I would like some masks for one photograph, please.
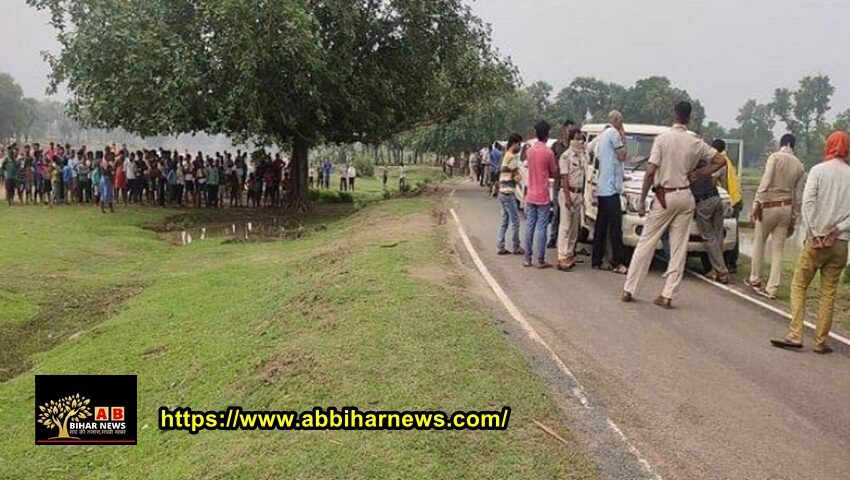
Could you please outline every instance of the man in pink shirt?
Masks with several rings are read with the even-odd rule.
[[[527,152],[527,168],[528,174],[526,200],[526,220],[527,226],[525,242],[525,256],[524,267],[532,267],[532,252],[536,252],[537,268],[544,269],[553,266],[545,261],[547,228],[549,220],[550,198],[549,179],[556,177],[558,170],[553,151],[546,146],[551,126],[545,121],[541,120],[535,126],[535,130],[538,141]]]

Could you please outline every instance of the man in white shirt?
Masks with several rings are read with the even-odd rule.
[[[356,178],[357,172],[356,174],[356,169],[353,164],[350,164],[348,168],[348,174],[347,172],[348,182],[348,186],[350,191],[354,191],[355,180]]]
[[[347,191],[348,187],[348,166],[344,163],[340,168],[340,185],[339,187],[340,191]]]
[[[842,273],[848,262],[848,242],[850,238],[850,166],[847,162],[850,145],[850,136],[841,130],[830,135],[827,140],[825,160],[810,171],[803,195],[802,214],[807,239],[797,262],[791,288],[791,320],[788,332],[783,339],[770,341],[775,347],[790,349],[802,349],[807,290],[816,273],[820,272],[820,283],[818,316],[814,339],[815,343],[814,353],[827,354],[834,350],[827,343],[832,324],[838,284]]]

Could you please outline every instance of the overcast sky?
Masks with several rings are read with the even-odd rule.
[[[482,19],[492,25],[495,42],[501,52],[511,57],[527,83],[543,79],[559,89],[578,76],[593,76],[627,85],[648,75],[665,75],[704,103],[709,118],[732,127],[738,109],[749,97],[768,102],[775,87],[794,87],[802,75],[828,73],[837,89],[832,102],[832,115],[850,107],[850,0],[836,0],[474,0],[473,7]],[[47,23],[48,16],[30,9],[24,0],[1,0],[4,19],[3,39],[0,43],[0,70],[12,74],[22,86],[27,96],[44,97],[48,68],[40,56],[40,50],[56,50],[53,31]]]

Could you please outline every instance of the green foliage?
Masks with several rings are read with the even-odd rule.
[[[721,139],[729,137],[729,132],[722,126],[718,122],[710,121],[703,128],[702,133],[703,137],[709,141],[720,138]]]
[[[667,77],[654,76],[637,81],[635,85],[627,90],[623,104],[622,110],[627,122],[665,125],[671,123],[673,106],[680,101],[690,101],[693,107],[690,128],[696,132],[700,132],[705,118],[705,111],[701,103],[690,96],[687,91],[674,87]]]
[[[845,284],[850,285],[850,265],[848,265],[844,270],[842,274],[842,278],[841,279],[843,284]]]
[[[833,130],[837,130],[850,131],[850,107],[848,109],[838,114],[835,121],[833,125]]]
[[[537,81],[526,88],[525,91],[533,100],[538,112],[547,112],[552,104],[550,99],[553,91],[553,87],[545,81]]]
[[[401,142],[415,149],[447,155],[474,151],[491,144],[496,140],[506,139],[511,133],[523,133],[529,130],[534,121],[541,115],[534,100],[528,92],[523,90],[515,90],[481,106],[469,114],[449,123],[416,129],[399,136]]]
[[[775,123],[770,104],[759,104],[755,99],[750,99],[741,107],[737,119],[739,127],[730,132],[730,136],[742,139],[746,145],[745,152],[744,164],[748,166],[755,166],[775,143],[773,131]]]
[[[454,119],[480,103],[511,89],[517,75],[514,67],[493,49],[489,29],[459,0],[330,0],[239,0],[153,0],[135,3],[122,0],[27,0],[29,4],[49,11],[59,35],[61,53],[50,57],[52,89],[66,82],[73,95],[69,103],[70,112],[87,126],[106,128],[122,127],[145,136],[202,131],[265,144],[292,145],[295,166],[294,193],[306,201],[308,148],[321,143],[380,142],[400,131]]]
[[[0,143],[12,137],[19,132],[22,116],[26,113],[25,106],[23,102],[23,92],[21,88],[10,75],[4,73],[0,73]]]
[[[309,192],[309,199],[313,202],[340,204],[350,204],[354,203],[354,199],[351,193],[334,190],[314,189]]]
[[[375,173],[375,167],[373,161],[367,156],[362,154],[355,157],[352,162],[357,172],[357,175],[363,177],[373,177]]]
[[[577,77],[566,87],[557,94],[550,110],[550,115],[562,119],[570,118],[580,124],[588,117],[597,122],[605,121],[608,111],[615,109],[622,109],[626,91],[624,87],[613,83],[609,83],[590,77]]]
[[[785,88],[776,89],[771,106],[772,111],[785,125],[788,131],[797,137],[797,153],[810,165],[817,163],[821,158],[824,138],[830,127],[825,121],[825,115],[831,109],[830,102],[835,89],[827,75],[817,75],[803,77],[798,84],[798,89],[793,91]]]

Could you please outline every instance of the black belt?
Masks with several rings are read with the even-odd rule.
[[[583,193],[583,189],[579,188],[567,187],[567,190],[571,192],[572,193],[578,194],[582,194]]]

